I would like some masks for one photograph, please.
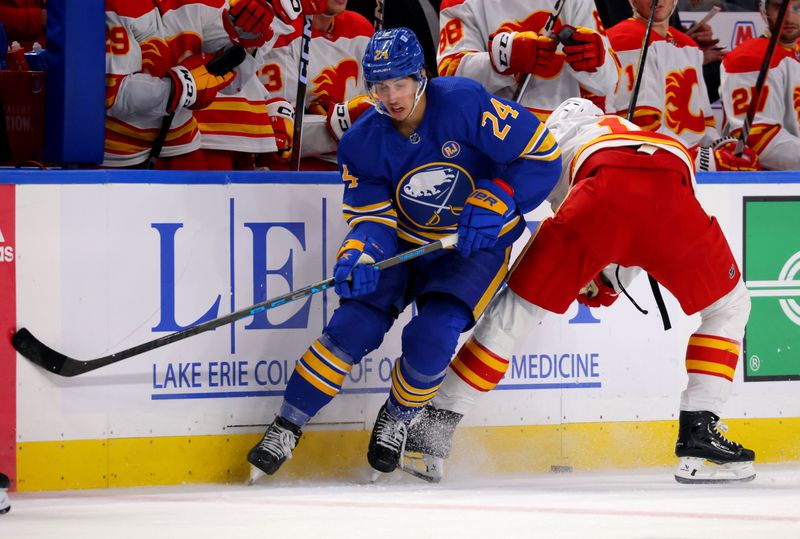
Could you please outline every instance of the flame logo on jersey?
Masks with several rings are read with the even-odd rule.
[[[312,91],[316,96],[328,96],[332,103],[339,103],[346,100],[347,88],[348,81],[352,80],[357,84],[359,73],[359,69],[358,62],[352,58],[346,58],[337,64],[336,66],[323,68],[319,74],[312,81],[315,86]]]
[[[697,73],[693,66],[684,70],[667,73],[664,118],[665,125],[675,133],[679,135],[686,130],[702,134],[706,129],[705,118],[702,110],[697,114],[693,114],[690,108],[694,91],[699,89]]]
[[[793,90],[792,96],[793,104],[796,115],[797,122],[800,124],[800,87],[795,86]]]
[[[457,224],[464,202],[474,189],[474,181],[466,170],[452,163],[434,162],[416,168],[405,175],[397,184],[396,198],[400,211],[410,222],[420,228],[435,229],[454,228]]]
[[[607,35],[606,30],[604,26],[597,10],[593,8],[592,14],[595,24],[594,30],[598,32],[600,35],[605,36]]]

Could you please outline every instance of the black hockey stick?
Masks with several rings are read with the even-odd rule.
[[[12,337],[12,344],[19,353],[40,367],[61,376],[69,377],[83,374],[143,353],[231,323],[254,314],[277,307],[331,288],[334,284],[333,277],[322,281],[265,301],[216,319],[207,321],[116,353],[91,360],[80,360],[71,358],[50,348],[37,339],[27,328],[20,328]],[[374,265],[383,270],[446,247],[455,245],[457,238],[456,233],[441,239],[402,253]]]
[[[627,120],[632,122],[634,118],[635,108],[644,70],[655,13],[657,9],[658,0],[652,0],[649,16],[644,37],[637,64],[636,75],[628,107]],[[668,313],[659,284],[652,276],[648,274],[648,281],[659,311],[665,331],[671,329],[671,324]],[[638,307],[625,290],[625,295]]]
[[[741,156],[744,151],[754,118],[758,108],[770,63],[779,38],[783,29],[790,0],[783,0],[779,9],[778,16],[776,20],[775,28],[770,29],[771,33],[766,52],[758,74],[756,82],[744,121],[742,129],[734,151],[735,156]]]
[[[383,29],[384,21],[384,14],[385,0],[376,0],[376,5],[374,13],[374,31],[377,32]]]
[[[558,18],[563,10],[565,4],[565,0],[556,0],[553,10],[548,17],[543,28],[544,35],[548,37],[554,38],[553,34],[553,30]],[[532,76],[530,73],[526,73],[520,82],[513,96],[513,101],[518,102],[528,86]]]
[[[216,75],[223,75],[232,70],[242,63],[245,59],[246,53],[245,49],[239,45],[235,45],[220,54],[209,62],[206,67],[209,73]],[[161,152],[171,127],[172,122],[176,111],[172,111],[163,118],[159,131],[154,141],[145,164],[145,168],[149,170],[153,169]]]
[[[305,103],[311,39],[312,29],[312,16],[304,16],[303,29],[300,45],[300,57],[298,69],[298,84],[295,102],[295,113],[294,126],[292,140],[292,150],[290,162],[290,170],[298,172],[300,164],[301,150],[302,126],[305,109]]]

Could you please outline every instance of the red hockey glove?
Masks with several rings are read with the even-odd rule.
[[[247,48],[259,47],[271,39],[274,33],[271,27],[275,15],[271,4],[266,0],[230,0],[230,6],[227,13],[223,12],[223,25],[232,42]]]
[[[202,109],[210,105],[216,96],[218,91],[229,85],[236,75],[233,70],[221,75],[214,75],[208,72],[206,65],[214,59],[214,55],[203,53],[188,57],[179,65],[171,68],[167,73],[172,85],[167,105],[167,112],[173,112],[179,107],[189,108],[193,110]]]
[[[558,33],[559,40],[563,45],[563,51],[566,56],[566,60],[575,71],[596,72],[598,68],[604,64],[605,58],[605,49],[603,41],[599,33],[585,27],[564,26]]]
[[[553,39],[529,31],[527,32],[500,32],[489,37],[489,54],[492,66],[499,74],[508,75],[521,73],[526,74],[544,74],[555,58],[557,42]]]
[[[373,264],[384,259],[385,253],[376,240],[360,233],[351,232],[339,250],[333,272],[335,283],[334,287],[337,294],[344,299],[373,292],[377,288],[380,272]]]
[[[723,137],[713,142],[708,146],[695,146],[691,148],[690,152],[694,158],[695,167],[696,171],[756,171],[761,170],[760,163],[757,154],[750,148],[746,146],[741,156],[736,156],[734,152],[736,147],[737,139],[730,137]]]
[[[610,281],[601,272],[588,284],[582,289],[577,297],[577,301],[582,304],[591,307],[611,306],[616,301],[618,294],[611,285]]]
[[[477,183],[477,189],[470,194],[466,201],[460,216],[457,230],[458,234],[458,240],[457,247],[462,255],[466,257],[477,250],[491,248],[497,241],[503,226],[516,213],[516,206],[513,196],[513,188],[502,180],[498,179],[491,180],[485,179]]]
[[[308,15],[323,14],[327,9],[327,0],[271,0],[272,5],[276,16],[284,22],[289,24],[301,15]]]
[[[288,101],[282,98],[275,98],[267,101],[267,110],[273,129],[277,146],[276,157],[281,161],[288,162],[291,157],[293,142],[294,123],[295,111],[294,106]]]
[[[338,143],[343,135],[362,114],[373,107],[373,101],[366,96],[358,96],[342,103],[337,103],[328,109],[326,126],[329,133],[334,140]]]

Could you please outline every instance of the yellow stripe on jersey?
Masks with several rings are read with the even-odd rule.
[[[444,76],[452,76],[456,75],[458,68],[463,57],[468,54],[480,52],[476,50],[469,51],[462,51],[448,56],[442,59],[437,66],[439,75]]]
[[[632,146],[649,143],[658,146],[668,146],[680,151],[688,163],[694,163],[686,148],[682,143],[665,137],[657,137],[648,135],[645,131],[640,132],[629,132],[617,134],[609,134],[598,136],[579,148],[576,152],[570,164],[570,178],[574,178],[576,164],[581,162],[581,154],[594,145],[608,141],[621,140],[629,141],[630,143],[623,146]]]
[[[201,132],[210,133],[239,133],[251,135],[258,135],[273,134],[274,132],[271,125],[263,124],[228,123],[204,122],[198,122]]]
[[[505,249],[505,259],[503,264],[493,279],[476,305],[473,310],[473,316],[476,321],[486,308],[488,304],[504,281],[508,273],[508,268],[511,251],[511,245]]]
[[[520,155],[521,158],[530,160],[553,161],[560,158],[560,150],[554,137],[546,129],[544,123],[540,123],[530,140],[523,151]]]

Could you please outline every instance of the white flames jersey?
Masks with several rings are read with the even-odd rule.
[[[652,32],[634,116],[634,122],[646,130],[667,134],[676,137],[688,147],[699,145],[707,145],[719,137],[702,72],[703,58],[701,50],[689,36],[671,27],[665,37]],[[632,18],[621,22],[608,30],[609,39],[622,65],[622,74],[615,104],[617,114],[627,117],[628,110],[641,48],[647,25]]]
[[[553,10],[556,0],[443,0],[441,4],[439,49],[437,57],[439,74],[464,76],[482,83],[492,94],[511,99],[518,85],[517,76],[498,74],[492,67],[488,51],[489,36],[499,31],[533,31],[541,34],[546,21]],[[588,27],[600,33],[606,46],[605,63],[594,73],[574,71],[566,62],[560,44],[551,72],[544,76],[532,75],[528,86],[519,101],[542,121],[562,102],[570,97],[606,96],[605,110],[608,110],[619,79],[619,67],[615,56],[611,50],[593,0],[567,0],[554,28],[556,33],[565,25]]]
[[[367,44],[373,33],[373,28],[363,16],[354,12],[345,11],[333,18],[332,26],[324,32],[313,29],[309,53],[305,102],[307,113],[304,117],[302,131],[301,156],[306,157],[328,156],[334,164],[337,144],[327,131],[324,111],[332,104],[342,102],[368,93],[363,81],[361,63]],[[292,32],[277,39],[273,48],[262,46],[256,55],[260,80],[273,97],[282,97],[294,104],[297,97],[298,77],[303,21],[301,17],[294,21]]]
[[[254,153],[274,152],[277,148],[272,127],[266,107],[269,96],[256,77],[256,65],[252,56],[247,55],[243,63],[235,69],[236,76],[232,83],[218,93],[211,105],[204,109],[193,111],[201,133],[201,148]],[[167,43],[178,62],[201,52],[213,53],[232,46],[230,39],[223,26],[222,17],[227,15],[227,0],[159,0]]]
[[[164,41],[162,21],[153,0],[106,0],[106,114],[104,166],[115,167],[128,167],[143,163],[147,158],[166,112],[171,83],[162,76],[173,63]],[[162,156],[180,155],[198,149],[200,144],[199,131],[190,111],[179,109],[172,122],[172,129],[161,151]]]
[[[685,162],[694,183],[694,169],[693,162],[685,146],[670,136],[644,131],[638,126],[616,115],[605,116],[586,116],[573,118],[568,127],[561,127],[553,131],[561,151],[563,167],[559,180],[548,198],[554,211],[560,206],[580,168],[589,156],[601,149],[615,147],[644,145],[664,149],[675,155]]]
[[[773,54],[757,110],[746,143],[757,153],[764,168],[775,170],[800,170],[800,62],[798,58],[800,51],[797,46],[792,50],[778,45]],[[768,42],[768,38],[755,38],[742,43],[727,55],[723,61],[721,72],[721,94],[726,120],[733,136],[739,136],[752,97],[759,70],[763,61]]]

